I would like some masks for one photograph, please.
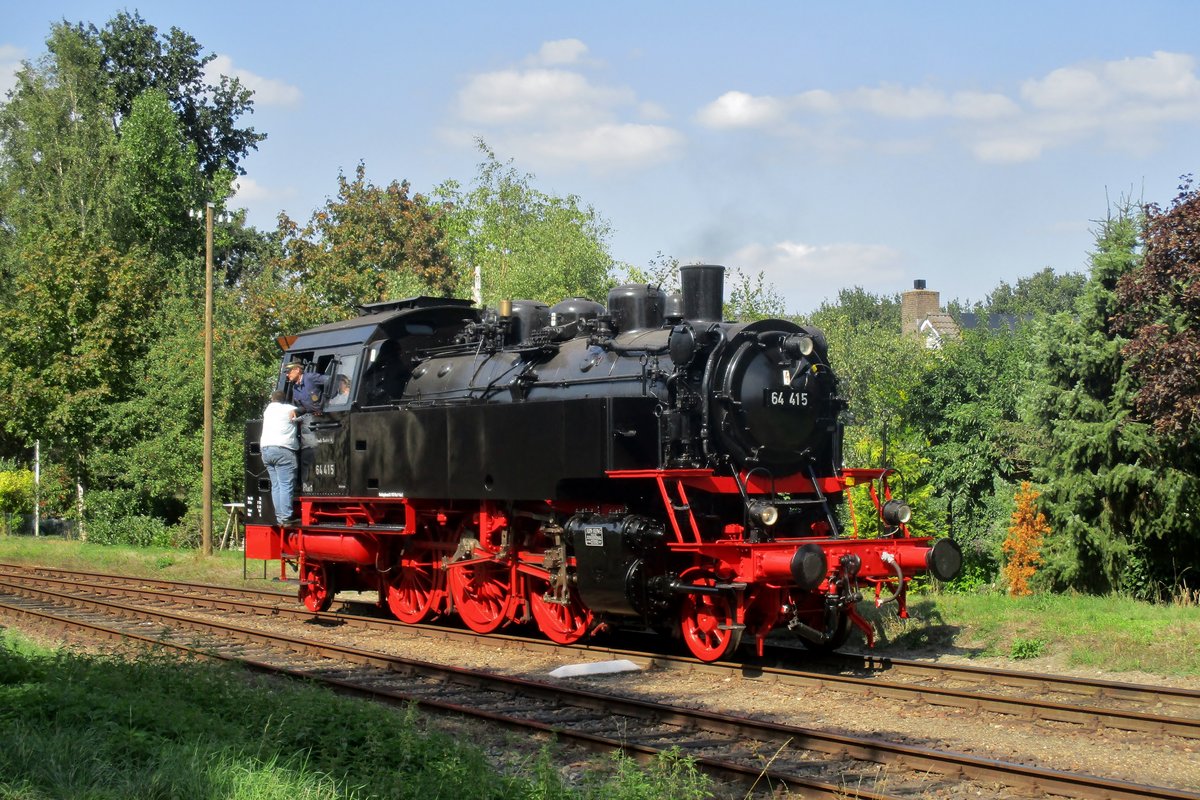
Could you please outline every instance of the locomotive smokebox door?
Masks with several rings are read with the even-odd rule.
[[[777,332],[758,332],[753,325],[746,327],[734,340],[731,354],[724,358],[720,368],[720,392],[712,402],[721,446],[743,465],[760,465],[779,470],[793,471],[825,448],[829,430],[836,425],[836,413],[830,403],[834,383],[829,371],[818,367],[810,356],[798,356],[784,349],[789,338]]]

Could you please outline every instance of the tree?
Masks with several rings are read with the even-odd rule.
[[[185,140],[195,146],[201,173],[210,181],[223,172],[245,174],[239,162],[267,136],[256,132],[253,127],[238,128],[237,119],[253,111],[252,92],[241,85],[238,79],[222,75],[216,85],[206,83],[204,67],[217,57],[211,53],[202,55],[202,47],[193,37],[173,26],[165,37],[136,13],[120,12],[101,29],[80,23],[74,27],[81,39],[98,50],[101,58],[99,65],[111,98],[111,118],[115,130],[119,131],[124,120],[131,118],[137,99],[153,88],[165,95],[180,122]]]
[[[761,271],[752,278],[738,268],[734,268],[726,280],[725,318],[742,322],[749,322],[763,319],[783,317],[786,312],[784,300],[773,284],[766,280],[765,274]]]
[[[1002,521],[1009,516],[1017,482],[1029,477],[1028,449],[1033,440],[1033,430],[1019,419],[1018,399],[1027,389],[1032,351],[1032,337],[1027,325],[1015,331],[964,330],[960,339],[947,339],[940,350],[930,353],[928,371],[911,388],[906,421],[918,429],[927,443],[926,454],[930,460],[929,475],[936,487],[936,495],[949,520],[952,534],[963,547],[968,569],[975,569],[977,577],[992,579],[1000,563],[1000,546],[1006,532]]]
[[[229,80],[214,88],[200,80],[210,56],[201,58],[195,41],[175,29],[165,43],[139,17],[121,13],[101,32],[93,26],[62,24],[52,26],[45,56],[19,70],[15,88],[0,108],[0,311],[5,323],[0,329],[0,400],[14,410],[4,418],[5,441],[27,446],[41,438],[46,459],[70,464],[81,502],[91,469],[113,456],[109,413],[134,397],[155,395],[155,387],[146,386],[143,360],[163,331],[172,328],[173,296],[192,308],[203,294],[200,226],[186,216],[208,199],[221,206],[239,160],[262,136],[236,128],[235,118],[250,109],[248,93]],[[124,475],[127,470],[107,465],[105,475]]]
[[[1043,488],[1042,507],[1054,532],[1046,539],[1038,579],[1054,589],[1067,587],[1096,592],[1123,590],[1150,598],[1169,592],[1183,570],[1194,566],[1197,537],[1193,514],[1200,496],[1195,478],[1173,465],[1156,443],[1151,428],[1134,413],[1134,402],[1140,387],[1122,352],[1128,341],[1119,322],[1118,282],[1137,268],[1143,256],[1138,247],[1139,217],[1127,203],[1100,225],[1087,286],[1077,305],[1076,315],[1058,314],[1039,326],[1035,342],[1036,372],[1022,412],[1041,436],[1031,454],[1034,475]]]
[[[278,233],[284,251],[278,267],[309,297],[309,303],[343,316],[356,305],[416,294],[451,294],[456,282],[441,221],[446,211],[419,194],[410,195],[410,183],[394,181],[385,187],[377,187],[366,180],[364,164],[358,164],[353,181],[338,175],[338,197],[327,201],[323,209],[315,211],[303,229],[285,215],[280,215]]]
[[[92,241],[111,228],[113,196],[111,178],[118,156],[116,134],[108,127],[105,84],[98,73],[101,56],[96,47],[78,36],[72,27],[56,25],[47,43],[51,53],[35,67],[27,64],[19,73],[9,101],[0,106],[0,202],[11,239],[6,268],[15,271],[22,237],[33,232],[60,229],[83,241]]]
[[[936,534],[946,532],[945,506],[937,502],[931,479],[927,440],[912,420],[913,389],[923,382],[933,356],[916,338],[900,336],[898,317],[894,327],[878,323],[887,313],[880,307],[868,308],[866,293],[854,292],[849,307],[825,304],[812,315],[811,323],[821,328],[829,342],[829,359],[839,378],[839,391],[847,402],[844,458],[849,467],[894,467],[901,475],[894,485],[913,510],[913,526],[924,533]],[[854,508],[859,510],[871,507],[864,490],[854,490]]]
[[[1007,556],[1003,571],[1009,586],[1009,593],[1018,596],[1030,595],[1029,581],[1034,575],[1040,562],[1040,548],[1045,537],[1050,531],[1045,515],[1038,510],[1036,503],[1039,494],[1029,481],[1024,481],[1015,497],[1015,508],[1012,514],[1007,537],[1003,543],[1003,550]]]
[[[1013,315],[1018,317],[1057,313],[1072,310],[1085,288],[1088,277],[1079,273],[1057,274],[1048,266],[1030,276],[1020,278],[1014,288],[1002,280],[979,310],[983,313]]]
[[[752,278],[739,268],[735,267],[724,273],[725,300],[722,312],[724,319],[744,322],[783,317],[785,313],[784,301],[773,284],[769,282],[761,271]],[[678,259],[665,255],[660,250],[645,268],[626,264],[624,268],[627,282],[657,285],[670,294],[681,292],[680,265]]]
[[[865,290],[861,286],[839,289],[836,302],[823,301],[814,316],[819,316],[828,312],[839,311],[846,316],[851,326],[858,329],[874,328],[880,330],[891,330],[899,332],[901,328],[901,299],[899,294],[886,295],[876,295]]]
[[[655,256],[651,258],[644,268],[636,265],[626,264],[621,265],[626,277],[624,282],[651,284],[659,286],[668,292],[680,292],[681,282],[679,269],[680,264],[678,259],[658,251]]]
[[[1132,332],[1123,352],[1140,385],[1135,403],[1138,414],[1152,424],[1157,435],[1181,455],[1186,455],[1191,470],[1200,468],[1200,288],[1200,191],[1193,186],[1190,176],[1185,176],[1180,192],[1166,211],[1153,204],[1146,208],[1144,255],[1140,265],[1121,278],[1116,291],[1123,310],[1119,321]]]
[[[214,196],[201,177],[195,143],[186,141],[164,91],[149,88],[134,101],[119,141],[114,188],[121,200],[114,205],[113,239],[117,246],[126,250],[138,248],[160,259],[159,268],[168,269],[179,264],[195,265],[201,242],[201,228],[190,220],[188,212],[203,208],[207,199],[222,200],[228,193],[227,188]],[[198,271],[180,278],[192,286],[200,281]]]
[[[26,514],[32,512],[34,500],[34,475],[29,469],[0,469],[0,521],[5,535],[10,534],[10,519],[13,514]]]
[[[453,258],[459,269],[459,292],[469,293],[476,269],[480,273],[482,300],[492,305],[501,299],[532,299],[550,303],[573,297],[604,298],[611,286],[610,274],[614,265],[607,248],[609,225],[590,205],[584,205],[578,196],[559,197],[542,193],[532,187],[533,175],[518,173],[511,161],[503,164],[481,139],[476,143],[484,156],[472,189],[466,192],[453,180],[440,185],[433,195],[451,208],[445,223]]]
[[[202,503],[200,465],[203,451],[203,318],[193,297],[176,293],[164,299],[164,313],[154,321],[155,338],[131,379],[132,394],[103,408],[100,428],[103,432],[90,463],[95,484],[122,494],[126,513],[158,516],[170,523],[185,522],[184,540],[199,541],[199,510]],[[273,339],[236,291],[217,291],[215,296],[213,485],[219,503],[239,499],[244,488],[243,441],[246,420],[258,417],[278,365]]]

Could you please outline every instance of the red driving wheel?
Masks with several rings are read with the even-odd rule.
[[[592,614],[583,604],[576,591],[572,588],[565,604],[547,597],[551,585],[548,580],[533,578],[527,578],[528,601],[539,628],[550,640],[560,644],[571,644],[585,636],[592,624]]]
[[[491,633],[510,620],[517,598],[513,595],[511,569],[508,564],[487,560],[478,560],[459,565],[451,563],[447,578],[449,591],[459,615],[469,628],[480,633]]]
[[[416,624],[441,613],[446,595],[444,575],[434,550],[428,547],[420,547],[403,555],[387,585],[387,604],[394,616],[405,623]]]

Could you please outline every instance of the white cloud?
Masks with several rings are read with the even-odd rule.
[[[15,46],[0,44],[0,100],[4,99],[9,91],[16,86],[16,72],[21,68],[21,62],[24,57],[24,50]]]
[[[701,124],[715,129],[762,127],[778,122],[784,117],[786,110],[784,103],[776,98],[768,97],[756,97],[740,91],[731,91],[724,94],[698,112],[697,117]]]
[[[1043,78],[1025,81],[1021,88],[1021,96],[1035,108],[1059,111],[1067,111],[1081,109],[1089,110],[1108,105],[1113,93],[1095,72],[1084,69],[1071,67],[1054,70]]]
[[[851,243],[838,243],[818,245],[789,241],[782,241],[771,244],[751,243],[737,250],[725,261],[752,276],[761,272],[783,297],[788,311],[806,311],[816,307],[824,299],[833,297],[839,289],[854,286],[877,292],[889,291],[903,279],[905,271],[902,254],[896,249],[883,245]]]
[[[984,120],[1014,117],[1020,114],[1020,107],[1015,101],[1003,94],[965,91],[953,93],[950,102],[950,115],[957,118],[971,120]]]
[[[504,124],[528,122],[536,124],[547,121],[568,121],[587,122],[607,118],[615,107],[633,103],[632,91],[593,86],[583,75],[563,70],[534,69],[525,71],[509,70],[482,74],[471,79],[459,95],[459,107],[462,118],[472,122]]]
[[[252,204],[273,199],[288,193],[273,191],[246,176],[240,176],[233,181],[234,194],[232,199],[245,204]]]
[[[1045,148],[1045,142],[1032,138],[1014,138],[1006,138],[984,139],[977,142],[971,147],[972,152],[980,161],[992,163],[1020,163],[1035,160],[1041,155]]]
[[[1144,155],[1154,150],[1161,135],[1170,127],[1200,124],[1200,79],[1195,58],[1189,55],[1159,52],[1151,56],[1072,66],[1054,70],[1042,78],[1023,82],[1020,95],[1032,108],[1017,128],[1007,133],[1012,136],[1040,140],[1044,149],[1092,139],[1107,147]]]
[[[267,106],[295,106],[301,102],[302,94],[299,88],[281,81],[263,77],[249,71],[235,67],[233,60],[229,56],[218,55],[205,66],[205,79],[215,85],[219,82],[221,75],[237,78],[243,86],[254,91],[253,101],[258,105]]]
[[[668,119],[670,116],[669,112],[660,104],[649,101],[643,101],[638,103],[638,114],[643,119],[660,121]]]
[[[1043,78],[1026,81],[1021,88],[1021,95],[1037,108],[1059,111],[1086,110],[1092,112],[1102,109],[1132,105],[1147,102],[1185,105],[1195,112],[1200,101],[1200,78],[1196,73],[1196,59],[1189,55],[1157,51],[1150,57],[1129,58],[1089,65],[1075,66],[1055,70]]]
[[[1106,75],[1120,92],[1136,96],[1141,95],[1159,101],[1181,100],[1193,103],[1200,94],[1200,81],[1196,74],[1196,59],[1190,55],[1158,51],[1151,57],[1132,58],[1110,63],[1104,66]]]
[[[580,63],[588,53],[588,48],[586,44],[578,39],[573,38],[544,42],[536,56],[530,58],[530,63],[551,66],[575,64]]]
[[[837,124],[823,135],[831,141],[867,141],[878,151],[896,152],[896,141],[905,142],[904,149],[914,152],[942,146],[948,138],[959,142],[981,162],[1012,163],[1037,159],[1051,149],[1089,141],[1139,154],[1150,153],[1168,126],[1200,123],[1200,76],[1194,56],[1158,51],[1151,56],[1065,66],[1021,82],[1014,94],[970,90],[946,91],[934,87],[885,84],[836,92],[815,88],[795,95],[766,96],[730,90],[699,110],[696,119],[712,129],[755,128],[799,142],[798,130],[806,131],[805,146],[822,147],[813,126],[821,120]],[[899,126],[921,122],[920,129]],[[922,139],[909,138],[916,132]]]
[[[849,105],[879,116],[899,118],[918,119],[949,115],[949,104],[944,93],[927,88],[884,85],[876,88],[862,88],[852,91],[848,96]]]
[[[589,72],[598,63],[588,58],[588,47],[577,38],[545,42],[536,54],[524,60],[526,67],[512,67],[469,76],[455,100],[459,124],[443,133],[448,141],[470,141],[479,135],[502,151],[536,167],[537,163],[572,164],[601,168],[644,166],[672,158],[685,143],[681,133],[660,123],[669,115],[659,104],[639,99],[633,89],[596,82]]]
[[[578,130],[567,130],[533,136],[522,141],[510,143],[514,150],[526,149],[523,157],[548,159],[564,163],[584,162],[594,168],[611,167],[634,167],[660,162],[670,158],[682,146],[682,134],[665,126],[625,123],[603,124]]]
[[[865,87],[838,94],[823,90],[811,90],[796,95],[780,97],[755,96],[739,91],[729,91],[698,111],[697,120],[709,128],[732,128],[769,127],[781,123],[794,114],[827,116],[856,111],[880,117],[915,120],[942,117],[965,119],[995,119],[1013,116],[1019,113],[1018,105],[1003,94],[972,91],[957,92],[951,95],[926,87],[907,87],[885,84],[878,87]]]
[[[823,114],[831,114],[838,111],[842,108],[842,103],[834,93],[824,90],[808,90],[794,97],[794,106],[797,110]]]

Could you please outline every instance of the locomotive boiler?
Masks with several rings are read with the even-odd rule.
[[[841,465],[842,401],[821,331],[778,319],[733,324],[722,320],[724,267],[698,264],[681,268],[681,294],[669,295],[653,285],[629,284],[611,291],[606,306],[580,297],[553,305],[521,300],[484,311],[458,299],[420,297],[362,307],[360,316],[283,338],[284,360],[323,374],[326,388],[348,382],[350,392],[327,391],[310,423],[314,466],[302,480],[296,526],[275,526],[269,484],[258,449],[259,420],[246,429],[246,556],[281,561],[281,575],[295,569],[301,602],[314,611],[326,610],[339,590],[378,591],[381,604],[408,624],[454,614],[480,634],[514,623],[532,622],[551,640],[569,644],[606,627],[638,625],[680,636],[694,655],[706,662],[724,657],[745,640],[761,652],[768,634],[790,632],[815,649],[836,649],[855,625],[872,641],[872,628],[856,609],[865,591],[905,612],[905,589],[912,576],[927,572],[944,581],[958,573],[962,555],[952,540],[910,536],[908,507],[892,494],[889,469],[846,469]],[[852,485],[867,485],[873,508],[849,516],[841,507]]]

